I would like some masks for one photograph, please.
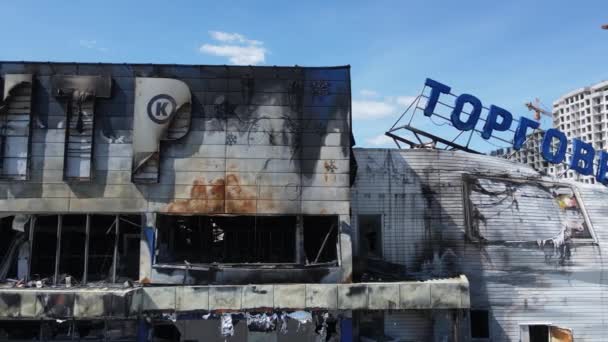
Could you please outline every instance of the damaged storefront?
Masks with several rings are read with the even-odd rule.
[[[460,275],[444,279],[404,280],[353,279],[353,237],[356,231],[351,225],[351,188],[357,167],[352,150],[349,67],[322,68],[1,62],[0,67],[2,98],[0,105],[0,234],[0,340],[199,341],[347,341],[359,339],[360,312],[427,310],[434,313],[441,337],[457,338],[461,319],[469,306],[469,282]]]

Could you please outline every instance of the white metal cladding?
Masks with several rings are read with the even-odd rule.
[[[576,341],[600,341],[606,339],[608,307],[605,257],[608,253],[605,242],[608,237],[608,189],[602,186],[567,182],[579,195],[597,242],[573,242],[569,259],[559,263],[559,256],[550,245],[495,243],[485,245],[466,241],[463,175],[549,181],[556,180],[541,177],[538,172],[524,165],[489,156],[469,154],[457,151],[418,150],[354,149],[358,165],[357,181],[352,189],[352,207],[353,227],[357,227],[357,214],[381,214],[383,218],[382,236],[384,257],[389,261],[403,264],[407,273],[414,277],[428,278],[463,273],[470,280],[471,308],[490,310],[490,331],[492,341],[519,340],[519,324],[543,321],[572,329]],[[534,231],[524,235],[550,238],[560,232],[556,222],[536,215],[547,210],[539,205],[522,207],[520,211],[509,211],[511,223],[521,219],[533,220],[534,224],[520,225]],[[508,230],[512,224],[495,221],[496,226],[487,229]]]

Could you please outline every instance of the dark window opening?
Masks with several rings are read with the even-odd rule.
[[[13,229],[13,222],[14,216],[0,218],[0,236],[2,237],[0,240],[0,280],[7,279],[18,279],[19,277],[18,271],[19,253],[22,248],[27,246],[26,241],[28,236],[23,232]]]
[[[384,317],[385,311],[362,311],[364,310],[358,312],[357,318],[358,318],[359,329],[359,333],[361,337],[366,337],[373,340],[387,340],[384,333]]]
[[[489,312],[486,310],[470,310],[471,338],[489,338]]]
[[[545,342],[549,341],[549,327],[546,325],[530,325],[529,328],[529,342]]]
[[[295,236],[296,216],[290,216],[181,216],[159,215],[158,220],[158,250],[157,262],[162,263],[278,263],[295,263]]]
[[[123,282],[128,279],[137,279],[139,275],[139,233],[141,225],[141,215],[91,215],[91,223],[89,241],[88,270],[87,281],[114,281],[114,255],[116,252],[116,282]]]
[[[37,216],[34,220],[34,231],[32,251],[30,276],[32,280],[40,280],[47,279],[46,283],[52,283],[55,272],[57,237],[57,233],[58,219],[57,215],[49,215],[45,216]]]
[[[175,325],[166,323],[158,323],[153,326],[153,341],[180,341],[181,335],[179,331]]]
[[[111,281],[112,277],[112,272],[116,226],[116,215],[91,215],[91,223],[89,239],[89,249],[87,275],[87,281]]]
[[[134,341],[137,337],[138,320],[106,320],[106,326],[105,335],[108,341]]]
[[[141,223],[141,215],[48,215],[36,217],[34,230],[31,267],[31,279],[36,280],[42,280],[46,283],[65,284],[75,285],[86,282],[120,282],[137,279],[139,275],[139,246]],[[60,236],[59,242],[56,236]],[[87,230],[87,220],[89,226]]]
[[[0,341],[27,341],[38,340],[40,336],[40,331],[41,321],[39,320],[34,321],[22,320],[11,320],[9,321],[0,321]]]
[[[337,260],[338,223],[338,216],[303,216],[304,240],[304,248],[306,256],[306,263],[310,264],[331,262]]]
[[[135,280],[139,278],[140,237],[140,233],[142,225],[142,215],[120,215],[118,239],[117,267],[117,279],[116,281],[121,283],[127,280]]]
[[[361,257],[373,257],[382,258],[382,215],[358,215],[359,242],[360,253]]]
[[[67,276],[71,276],[70,280],[72,284],[76,284],[82,282],[84,273],[86,230],[86,215],[64,215],[61,234],[60,258],[59,265],[60,280]]]

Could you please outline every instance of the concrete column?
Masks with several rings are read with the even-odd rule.
[[[341,269],[341,277],[340,281],[343,283],[351,283],[352,281],[353,264],[352,247],[352,237],[353,231],[350,225],[350,215],[340,215],[339,218],[340,223],[338,251],[339,258]]]
[[[156,222],[156,213],[146,213],[143,218],[142,223],[142,229],[140,235],[140,250],[139,273],[139,280],[142,281],[146,280],[150,281],[151,279],[152,264],[154,259],[155,242],[156,230],[155,226]]]
[[[300,264],[305,264],[306,260],[305,261],[304,244],[304,234],[303,219],[302,215],[298,215],[296,223],[296,239],[295,254],[296,262]]]

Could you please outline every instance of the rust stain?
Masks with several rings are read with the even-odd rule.
[[[226,177],[226,183],[229,187],[226,196],[226,213],[257,213],[255,194],[246,188],[241,186],[239,177],[234,174],[228,174]]]
[[[551,326],[551,341],[554,342],[572,342],[573,338],[572,331],[568,329],[556,327],[557,326]]]
[[[168,204],[164,211],[172,213],[188,213],[192,214],[197,213],[224,213],[225,184],[224,179],[216,179],[208,185],[204,178],[196,178],[190,190],[190,198],[174,200],[172,203]]]

